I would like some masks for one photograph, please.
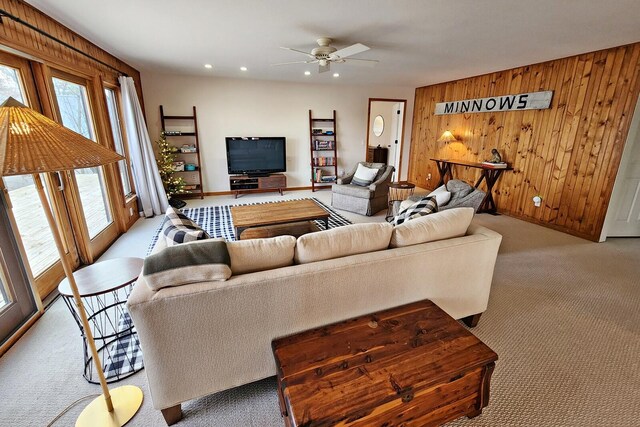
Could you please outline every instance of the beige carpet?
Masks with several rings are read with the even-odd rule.
[[[597,244],[503,216],[478,215],[474,220],[503,234],[504,238],[496,269],[489,308],[473,332],[497,352],[500,358],[493,376],[490,405],[481,416],[472,420],[462,419],[449,424],[457,426],[639,426],[640,419],[640,239],[613,239],[605,243]],[[42,318],[0,361],[0,426],[44,426],[64,407],[83,395],[99,392],[99,387],[86,383],[81,375],[81,344],[78,330],[62,301],[56,301]],[[184,420],[178,426],[281,426],[273,378],[186,403]],[[111,254],[118,256],[135,247],[144,250],[144,238],[149,238],[156,226],[153,221],[143,221],[118,241]],[[144,371],[124,382],[140,385],[145,393],[144,406],[130,426],[164,426],[158,411],[152,409]],[[79,404],[55,425],[70,426],[81,409]]]

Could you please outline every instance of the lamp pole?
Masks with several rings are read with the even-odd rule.
[[[93,361],[96,367],[107,409],[110,412],[114,411],[111,397],[98,354],[88,320],[74,276],[72,268],[66,256],[63,244],[54,218],[39,174],[32,174],[35,186],[56,245],[64,272],[69,282],[78,311],[92,356]]]

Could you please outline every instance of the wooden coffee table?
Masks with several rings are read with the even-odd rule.
[[[418,426],[439,425],[463,416],[476,417],[488,403],[490,378],[498,357],[491,349],[433,303],[426,300],[348,320],[275,340],[272,344],[277,368],[279,402],[286,426]]]
[[[298,223],[316,220],[324,221],[325,229],[328,229],[328,221],[330,214],[323,208],[314,201],[310,199],[299,200],[250,205],[237,206],[231,207],[231,215],[235,230],[236,239],[240,240],[242,237],[242,232],[249,228],[272,226],[282,224]]]

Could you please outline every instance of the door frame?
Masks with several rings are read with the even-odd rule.
[[[403,102],[403,109],[401,129],[401,135],[400,139],[401,143],[401,148],[399,154],[398,169],[396,172],[396,181],[401,181],[401,171],[403,158],[405,131],[406,114],[407,104],[407,99],[376,98],[368,98],[368,107],[366,131],[365,160],[367,155],[369,147],[370,130],[371,116],[371,106],[372,102],[385,102],[396,103]]]
[[[627,172],[630,161],[630,157],[633,153],[635,144],[640,144],[640,96],[638,96],[633,114],[631,120],[631,124],[627,135],[627,139],[624,145],[618,170],[615,180],[600,236],[598,242],[604,242],[607,238],[611,227],[614,222],[623,201],[623,185]]]
[[[14,232],[15,228],[15,223],[11,214],[10,205],[4,193],[0,195],[0,224],[4,225],[0,230],[1,242],[5,247],[0,249],[0,275],[7,288],[8,297],[11,302],[0,310],[0,322],[9,324],[3,326],[0,335],[0,357],[15,341],[43,312],[42,302],[38,296],[32,279],[30,270],[24,260],[26,256],[23,247]]]

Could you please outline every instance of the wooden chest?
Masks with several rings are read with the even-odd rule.
[[[476,417],[488,403],[490,378],[498,356],[491,349],[430,301],[426,300],[348,320],[275,340],[272,344],[278,372],[278,391],[281,409],[286,426],[428,426],[439,425],[462,416]]]

